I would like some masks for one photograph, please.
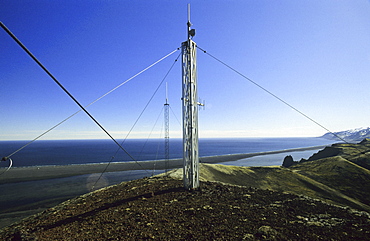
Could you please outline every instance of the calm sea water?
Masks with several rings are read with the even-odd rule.
[[[128,161],[132,161],[132,158],[123,151],[119,149],[115,143],[111,140],[54,140],[50,141],[42,140],[33,143],[11,157],[13,161],[13,166],[17,167],[26,166],[53,165],[64,165],[108,162],[114,157],[113,162]],[[321,138],[239,138],[235,139],[199,139],[199,150],[200,156],[208,156],[229,154],[262,152],[269,151],[331,144],[333,141],[328,140]],[[164,139],[139,140],[132,140],[126,140],[122,145],[127,152],[137,161],[144,160],[155,160],[164,159]],[[7,156],[28,142],[22,141],[0,141],[0,158]],[[182,139],[170,139],[170,158],[182,158]],[[1,167],[6,167],[7,163],[1,163]]]

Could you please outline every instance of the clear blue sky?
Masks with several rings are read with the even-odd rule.
[[[328,129],[336,131],[369,126],[370,54],[370,1],[336,0],[317,1],[307,0],[256,1],[250,0],[216,1],[212,0],[196,1],[117,1],[50,1],[46,0],[28,1],[3,0],[0,7],[0,19],[84,106],[88,104],[135,74],[180,46],[186,40],[187,2],[191,2],[191,21],[197,32],[193,40],[202,48],[233,67]],[[198,96],[206,101],[206,109],[199,112],[200,137],[261,137],[320,136],[326,131],[205,54],[198,50]],[[0,140],[32,139],[80,109],[47,75],[46,75],[4,31],[0,28]],[[143,74],[124,85],[88,108],[92,115],[116,138],[124,138],[158,85],[180,52],[178,51]],[[48,134],[42,139],[75,139],[108,138],[84,113],[80,113]],[[164,104],[165,89],[163,85],[128,138],[147,138],[153,127],[152,138],[163,137],[163,117],[154,126]],[[179,60],[167,78],[171,108],[181,122],[181,64]],[[181,137],[181,126],[171,111],[171,137]]]

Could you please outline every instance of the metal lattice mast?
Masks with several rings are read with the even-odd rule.
[[[165,169],[166,173],[168,171],[169,155],[169,106],[167,94],[167,82],[166,84],[166,101],[164,105],[164,114],[165,132]]]
[[[190,39],[195,35],[195,30],[191,29],[190,16],[190,7],[188,4],[188,40],[182,43],[182,92],[183,114],[183,162],[184,160],[183,175],[184,187],[187,189],[194,189],[199,187],[199,165],[198,142],[198,114],[197,77],[196,54],[196,43]]]

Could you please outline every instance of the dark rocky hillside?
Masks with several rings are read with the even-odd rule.
[[[0,234],[1,240],[347,240],[358,239],[365,240],[370,238],[370,226],[369,217],[367,213],[330,205],[321,201],[288,193],[225,184],[214,182],[202,182],[200,190],[190,191],[183,190],[182,181],[164,177],[158,178],[142,179],[120,184],[71,200],[2,230]]]

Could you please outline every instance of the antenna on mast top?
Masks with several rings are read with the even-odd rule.
[[[195,36],[195,29],[191,29],[192,23],[191,25],[190,18],[190,2],[188,5],[188,20],[187,24],[188,28],[188,39],[189,39]]]
[[[166,103],[164,104],[168,104],[168,90],[167,81],[166,83]]]
[[[190,2],[188,5],[188,26],[190,24],[191,26],[190,19]]]

